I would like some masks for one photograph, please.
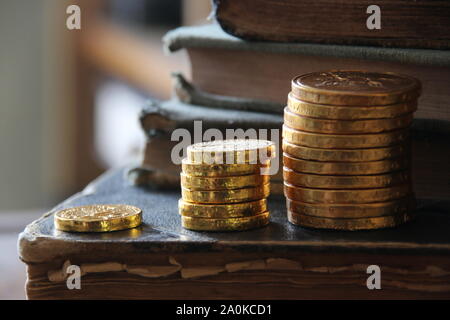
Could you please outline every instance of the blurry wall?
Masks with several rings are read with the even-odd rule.
[[[23,209],[46,207],[70,191],[73,172],[73,96],[70,82],[72,70],[70,40],[71,35],[65,26],[66,15],[65,11],[69,1],[53,0],[0,0],[0,210]]]
[[[82,50],[81,40],[94,36],[94,44],[102,43],[91,24],[82,24],[82,31],[71,31],[66,29],[66,8],[71,4],[79,4],[82,9],[82,18],[88,17],[88,12],[98,12],[104,3],[117,8],[120,17],[133,8],[127,0],[0,0],[0,214],[4,211],[48,208],[79,189],[104,168],[97,168],[97,161],[94,147],[91,127],[102,127],[92,122],[94,93],[99,77],[103,72],[123,80],[128,79],[114,73],[115,68],[103,68],[113,60],[98,61],[105,57],[115,58],[108,46],[97,46],[94,57],[90,51]],[[210,10],[210,0],[174,0],[168,1],[134,0],[146,5],[144,19],[160,23],[161,12],[169,12],[176,23],[192,24],[203,23]],[[146,70],[154,79],[156,74],[164,74],[167,78],[167,86],[170,87],[170,70],[177,64],[176,70],[180,70],[178,60],[174,65],[169,58],[163,56],[159,31],[175,27],[152,24],[144,41],[127,51],[130,57],[148,55],[143,66],[153,65]],[[114,28],[108,28],[108,34],[115,44],[128,41],[130,37],[121,37],[123,32],[116,32]],[[113,114],[111,107],[104,108],[100,121],[112,123],[104,114]],[[101,143],[101,148],[111,148],[110,143],[120,141],[104,134],[110,141]],[[135,43],[140,33],[136,31],[132,38]],[[158,81],[149,81],[147,88],[156,83],[161,87]],[[158,64],[152,62],[155,57],[162,57]],[[152,89],[144,95],[154,95]],[[89,15],[88,22],[96,20]],[[112,22],[119,17],[112,15]],[[109,101],[112,95],[108,94]],[[179,9],[181,3],[181,15]]]

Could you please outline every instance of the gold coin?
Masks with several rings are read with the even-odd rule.
[[[379,175],[369,175],[347,176],[339,176],[311,174],[307,174],[294,171],[283,166],[283,175],[286,182],[295,186],[311,188],[330,189],[358,189],[381,188],[394,185],[404,184],[410,182],[410,174],[406,171],[402,171]]]
[[[399,117],[388,119],[353,120],[340,120],[318,119],[300,116],[290,112],[288,108],[285,108],[284,115],[284,124],[291,128],[298,130],[309,132],[320,133],[349,134],[353,134],[358,133],[362,134],[367,133],[377,133],[395,130],[407,127],[411,125],[414,116],[411,113],[403,115]]]
[[[183,187],[181,188],[182,198],[185,202],[202,203],[220,203],[222,204],[243,202],[262,199],[268,197],[270,193],[270,184],[266,184],[258,187],[250,188],[235,189],[231,190],[209,191],[190,190]]]
[[[234,176],[256,174],[261,174],[263,175],[268,173],[270,163],[269,162],[262,164],[200,164],[189,162],[188,158],[182,159],[182,169],[183,173],[191,176],[208,177],[219,177]]]
[[[219,140],[194,144],[187,147],[187,158],[191,163],[220,164],[225,163],[229,164],[254,163],[265,162],[276,156],[276,147],[273,141],[252,139],[230,139],[228,140]]]
[[[204,204],[184,202],[181,198],[179,201],[179,214],[185,216],[200,218],[229,218],[253,216],[267,211],[267,200],[265,199],[247,202],[230,204]]]
[[[221,219],[217,219],[197,218],[185,216],[181,216],[182,226],[187,229],[199,231],[239,231],[252,229],[264,226],[268,224],[270,216],[268,211],[254,216],[246,217],[235,218]]]
[[[394,227],[412,220],[412,214],[404,213],[396,215],[366,218],[344,219],[338,219],[317,217],[299,214],[288,210],[288,219],[291,223],[305,227],[324,229],[345,230],[351,231],[362,230],[367,230]]]
[[[142,221],[142,210],[136,207],[128,205],[106,205],[92,205],[75,207],[62,210],[55,213],[54,218],[55,228],[59,230],[73,232],[106,232],[122,230],[136,227],[140,225]]]
[[[285,182],[284,187],[285,196],[290,199],[301,202],[314,203],[319,203],[323,204],[327,203],[336,204],[354,204],[380,202],[388,201],[405,197],[412,194],[412,192],[410,184],[406,184],[384,188],[364,189],[341,189],[337,190],[325,189],[316,189],[300,187],[297,187]]]
[[[345,149],[372,148],[389,146],[398,144],[405,141],[409,136],[409,128],[397,130],[389,132],[373,134],[342,134],[338,135],[317,133],[311,133],[293,129],[283,124],[283,139],[293,144],[316,148]]]
[[[412,113],[417,110],[417,99],[396,104],[384,106],[338,106],[309,103],[295,98],[292,94],[288,94],[288,107],[290,111],[301,116],[324,119],[337,120],[352,120],[375,119],[386,119],[398,117],[408,113]]]
[[[392,73],[381,73],[362,71],[341,71],[334,70],[326,72],[316,72],[302,75],[297,77],[292,80],[292,94],[299,99],[309,102],[330,105],[362,106],[387,105],[403,102],[415,99],[420,95],[421,87],[420,81],[414,78],[408,76]]]
[[[283,163],[285,167],[298,172],[326,175],[372,175],[408,169],[410,166],[409,158],[405,157],[401,157],[390,159],[376,161],[360,162],[326,162],[312,161],[293,158],[286,154],[283,154]]]
[[[285,154],[287,154],[293,157],[308,160],[322,161],[337,162],[358,162],[373,161],[394,158],[407,154],[409,154],[410,150],[409,140],[404,143],[387,147],[378,148],[356,149],[329,149],[313,148],[296,145],[290,143],[283,139],[282,148]]]
[[[296,212],[300,214],[311,216],[333,218],[355,218],[374,217],[390,215],[395,215],[403,213],[411,212],[415,209],[416,203],[413,196],[403,198],[386,202],[358,204],[314,204],[296,201],[287,198],[286,201],[287,209],[290,211]]]
[[[180,174],[181,180],[181,186],[193,190],[217,190],[234,189],[238,189],[248,187],[254,187],[269,183],[270,181],[270,175],[261,175],[257,174],[237,176],[219,177],[200,177],[192,176],[182,173]]]

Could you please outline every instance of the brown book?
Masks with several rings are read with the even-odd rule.
[[[350,44],[393,47],[432,48],[450,49],[450,2],[443,0],[439,1],[421,0],[379,0],[375,2],[364,0],[348,0],[344,1],[328,0],[316,0],[312,1],[296,0],[280,0],[276,1],[268,0],[213,0],[215,17],[225,31],[235,36],[250,40],[289,42],[306,42],[340,44]],[[368,28],[367,24],[372,24],[373,10],[379,10],[379,28]],[[376,9],[368,8],[372,5],[378,5]]]
[[[271,223],[265,227],[244,232],[194,232],[182,228],[177,203],[180,196],[179,191],[145,191],[125,183],[123,170],[108,173],[89,185],[86,191],[63,202],[50,212],[28,226],[19,237],[19,258],[27,264],[26,292],[29,299],[319,299],[365,299],[450,298],[450,243],[448,233],[450,226],[450,201],[421,201],[414,221],[392,229],[352,232],[312,230],[292,225],[287,221],[285,200],[270,199]],[[143,224],[138,228],[108,233],[71,233],[54,230],[53,213],[59,209],[83,205],[89,203],[126,203],[142,208]],[[366,284],[369,276],[367,269],[372,264],[381,268],[381,290],[369,290]],[[68,265],[80,266],[80,290],[67,288]]]
[[[193,86],[208,96],[214,95],[226,101],[231,99],[235,101],[229,108],[239,106],[239,97],[248,109],[281,113],[286,103],[291,79],[299,74],[334,69],[352,69],[382,72],[390,71],[406,74],[420,79],[423,85],[423,93],[419,100],[419,105],[416,118],[450,120],[450,55],[450,51],[440,50],[406,49],[296,43],[276,43],[248,42],[229,35],[222,31],[219,26],[213,25],[180,28],[170,32],[164,38],[166,48],[172,52],[186,48],[191,62],[191,73],[189,77]]]

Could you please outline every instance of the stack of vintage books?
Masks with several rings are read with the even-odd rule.
[[[164,102],[152,101],[142,113],[141,123],[148,139],[141,167],[129,173],[134,183],[168,188],[179,188],[180,182],[181,162],[173,163],[170,159],[171,150],[182,142],[186,145],[203,141],[201,133],[213,128],[220,130],[226,139],[226,129],[242,129],[245,133],[252,129],[268,129],[270,134],[267,138],[277,143],[280,151],[283,114],[290,82],[295,76],[311,72],[329,70],[364,70],[378,72],[394,72],[410,75],[421,80],[423,91],[412,128],[413,182],[418,197],[425,198],[446,197],[450,192],[450,172],[447,168],[450,158],[450,151],[446,137],[450,132],[450,109],[447,102],[450,98],[450,52],[445,50],[450,40],[442,35],[448,27],[444,13],[450,10],[449,3],[422,1],[415,2],[414,12],[436,21],[436,25],[422,25],[416,33],[413,20],[409,21],[409,35],[392,33],[388,40],[379,31],[366,29],[365,21],[351,22],[363,25],[356,34],[348,34],[356,28],[320,29],[315,36],[302,34],[307,31],[297,25],[293,28],[271,28],[275,16],[291,17],[287,21],[298,24],[297,15],[311,16],[319,7],[305,7],[298,1],[284,1],[276,2],[260,0],[257,5],[260,10],[242,10],[255,5],[248,1],[215,1],[215,12],[218,23],[201,26],[179,28],[168,33],[164,38],[165,49],[171,53],[185,48],[190,59],[191,71],[189,75],[173,74],[173,99]],[[271,178],[272,194],[283,194],[282,169]],[[403,16],[399,6],[392,5],[392,17],[383,17],[382,33],[389,29],[388,22]],[[362,16],[368,16],[360,1],[352,1],[353,5],[335,4],[334,8],[343,12],[347,9],[355,10],[364,9]],[[172,137],[172,131],[180,128],[188,130],[193,138],[189,141],[182,141]],[[201,129],[194,135],[196,119],[201,121]],[[416,7],[427,8],[426,13]],[[340,37],[334,37],[334,33],[340,33]],[[282,163],[282,152],[280,157],[277,161]],[[324,8],[328,2],[323,0]]]
[[[376,3],[381,7],[381,29],[366,29],[367,1],[222,0],[214,2],[218,24],[181,28],[170,32],[163,40],[169,52],[187,49],[191,63],[191,75],[174,74],[174,98],[168,101],[149,103],[141,115],[141,122],[148,139],[143,164],[127,174],[136,184],[179,189],[182,161],[171,162],[175,153],[207,136],[202,133],[220,132],[225,140],[227,129],[266,129],[272,134],[265,138],[280,142],[286,99],[292,79],[297,75],[324,70],[361,70],[407,74],[421,80],[423,90],[411,129],[413,186],[419,200],[416,220],[397,228],[349,233],[317,231],[294,226],[287,221],[284,198],[269,201],[271,223],[265,227],[237,233],[214,233],[194,232],[181,227],[178,211],[179,190],[150,190],[124,183],[125,169],[109,172],[26,228],[19,238],[19,256],[27,265],[27,297],[33,299],[269,299],[369,299],[450,298],[450,244],[449,240],[450,148],[450,107],[450,54],[448,50],[450,41],[450,2],[422,0],[380,0]],[[54,229],[54,213],[62,209],[103,203],[125,203],[142,209],[142,225],[137,228],[108,233],[75,234]],[[332,160],[350,154],[353,160],[358,153],[362,162],[403,155],[404,150],[387,146],[369,152],[343,153],[306,151],[307,153]],[[388,108],[387,118],[402,119],[370,122],[389,130],[410,122],[410,116],[402,116],[404,110],[413,111],[416,105],[407,103],[397,108]],[[297,94],[290,97],[287,121],[295,130],[308,129],[298,117],[307,100]],[[322,177],[311,179],[287,162],[286,181],[323,187]],[[391,179],[401,183],[410,174],[406,171],[389,177],[350,179],[361,187],[373,182],[383,184]],[[80,266],[81,290],[68,290],[69,265]],[[369,267],[381,267],[382,290],[369,290]],[[305,159],[305,148],[296,147],[295,141],[285,141],[284,151],[295,158]],[[283,193],[283,169],[271,179],[271,193]],[[184,186],[211,185],[197,175],[182,175]],[[326,114],[340,114],[337,107],[331,107],[317,116],[319,120],[326,121]],[[181,206],[182,214],[196,215],[204,209]],[[333,178],[324,181],[335,188],[349,179]],[[255,212],[266,210],[263,202],[252,207]],[[249,183],[243,179],[231,179],[234,186]],[[220,179],[214,179],[213,188],[221,188]],[[338,122],[339,129],[350,129]],[[353,114],[364,110],[350,109]],[[365,109],[359,116],[369,115]]]

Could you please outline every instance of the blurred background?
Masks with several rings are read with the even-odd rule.
[[[211,9],[210,0],[0,0],[0,223],[0,299],[24,299],[25,267],[18,259],[16,245],[18,233],[30,222],[34,220],[71,194],[81,190],[86,184],[106,170],[139,161],[144,141],[138,121],[138,114],[145,100],[150,97],[165,99],[171,96],[171,71],[181,71],[189,75],[189,65],[183,52],[167,57],[163,51],[161,37],[169,30],[182,25],[205,24]],[[74,4],[81,8],[81,30],[68,30],[66,26],[67,7]]]

